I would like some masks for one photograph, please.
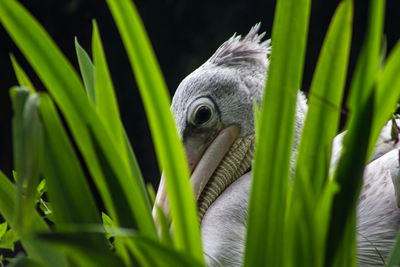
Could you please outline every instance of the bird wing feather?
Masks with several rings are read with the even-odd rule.
[[[396,142],[391,135],[392,122],[388,122],[383,129],[378,139],[372,156],[364,171],[363,184],[360,195],[357,211],[357,255],[359,266],[367,267],[372,266],[383,266],[389,254],[395,240],[400,224],[400,209],[398,209],[400,186],[399,153],[400,142]],[[222,265],[235,266],[241,266],[244,249],[248,200],[251,183],[251,172],[248,172],[228,187],[210,207],[202,221],[201,228],[206,261],[208,266],[218,266]],[[332,164],[336,165],[341,152],[344,132],[334,139],[332,151]]]

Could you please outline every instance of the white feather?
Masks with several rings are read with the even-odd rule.
[[[363,185],[360,195],[357,211],[357,258],[359,265],[363,267],[378,266],[383,266],[393,246],[400,224],[400,211],[397,207],[395,189],[394,184],[398,186],[400,180],[399,169],[399,143],[393,142],[390,132],[392,122],[388,122],[381,132],[370,163],[365,168],[363,179]],[[248,200],[251,183],[251,171],[240,178],[224,191],[210,207],[204,217],[201,226],[203,245],[205,256],[208,266],[241,266],[243,256],[245,241]],[[332,166],[334,166],[341,151],[342,135],[335,137],[332,155]]]

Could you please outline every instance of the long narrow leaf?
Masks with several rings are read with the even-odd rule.
[[[114,90],[103,49],[98,28],[96,23],[94,20],[93,25],[92,49],[95,68],[94,76],[95,78],[95,88],[96,106],[99,116],[103,121],[110,134],[118,145],[118,147],[121,151],[121,153],[125,153],[125,149],[126,149],[122,126],[116,98]]]
[[[385,5],[385,0],[371,0],[369,8],[369,17],[366,38],[363,45],[353,78],[348,102],[349,108],[357,106],[358,103],[368,101],[369,96],[373,86],[376,81],[377,75],[379,68],[381,46],[382,42]],[[354,90],[354,88],[363,88],[363,90]]]
[[[37,100],[30,94],[26,87],[15,87],[10,90],[10,95],[12,100],[14,112],[13,121],[13,141],[14,165],[17,175],[17,187],[14,226],[19,233],[29,233],[31,227],[32,217],[35,212],[34,207],[35,204],[36,188],[39,178],[39,168],[41,128],[37,113]]]
[[[164,81],[142,24],[135,8],[131,1],[125,0],[118,0],[116,1],[107,1],[121,35],[137,80],[148,118],[160,166],[165,171],[166,177],[167,188],[171,210],[176,245],[180,250],[184,250],[194,256],[197,260],[202,261],[203,256],[202,254],[198,222],[193,195],[189,182],[189,174],[185,160],[182,145],[179,141],[173,120],[169,107],[170,102]]]
[[[65,224],[101,224],[101,222],[93,197],[74,151],[60,120],[57,115],[57,112],[48,95],[42,94],[40,98],[40,113],[43,120],[44,128],[44,172],[47,183],[49,197],[53,207],[54,217],[58,227],[62,227]],[[93,238],[92,246],[101,248],[107,246],[104,238]]]
[[[390,256],[387,261],[385,266],[388,267],[395,267],[400,265],[400,231],[397,236],[395,244],[391,252]]]
[[[354,247],[338,246],[345,238],[344,234],[347,223],[351,223],[350,218],[355,211],[356,204],[362,181],[362,176],[365,163],[375,143],[374,136],[370,138],[373,125],[372,112],[374,108],[376,83],[377,75],[379,68],[380,47],[382,35],[384,14],[385,1],[377,0],[372,0],[370,6],[369,23],[368,27],[367,38],[361,52],[357,65],[351,87],[351,91],[348,102],[348,106],[350,111],[349,126],[349,130],[343,141],[343,154],[339,162],[335,178],[340,187],[340,192],[334,197],[331,216],[326,252],[325,266],[331,266],[338,251],[339,250],[354,250]],[[346,234],[351,234],[355,239],[355,232],[346,231]],[[355,244],[355,242],[350,242],[347,244]]]
[[[10,264],[6,265],[9,267],[43,267],[43,265],[42,265],[37,262],[26,257],[18,257],[17,255],[17,258],[13,260]]]
[[[14,56],[11,54],[10,58],[19,84],[21,86],[25,86],[32,92],[36,91],[35,90],[33,85],[27,74],[26,74],[22,68],[18,63]]]
[[[182,267],[187,266],[198,267],[203,266],[201,263],[188,255],[181,252],[178,252],[171,247],[170,246],[162,245],[159,243],[149,239],[143,238],[137,236],[132,238],[137,246],[146,251],[147,251],[148,255],[154,254],[158,256],[152,260],[159,266],[165,266],[176,267],[180,266]]]
[[[361,186],[364,167],[367,157],[373,113],[372,109],[374,98],[373,90],[369,100],[362,107],[362,109],[357,111],[357,117],[350,119],[354,120],[343,142],[344,151],[337,168],[335,179],[338,183],[340,187],[339,193],[334,197],[331,214],[330,225],[328,232],[326,254],[325,266],[331,266],[334,262],[337,255],[347,256],[348,253],[355,252],[355,241],[350,238],[355,239],[355,221],[350,219],[355,213],[356,202],[358,198],[358,194]],[[352,226],[348,226],[349,222]]]
[[[89,56],[86,52],[80,45],[77,38],[75,38],[75,47],[78,60],[81,73],[87,94],[90,100],[94,103],[96,103],[94,81],[94,67],[91,60]]]
[[[375,105],[375,110],[380,111],[374,114],[374,119],[373,138],[376,139],[379,134],[381,129],[390,117],[395,111],[400,97],[400,42],[397,43],[393,50],[390,54],[380,74],[378,79],[377,90],[377,95]]]
[[[125,148],[127,151],[129,165],[131,169],[133,177],[133,181],[140,191],[140,196],[145,202],[148,210],[137,210],[143,206],[136,205],[137,214],[142,214],[150,210],[150,204],[148,201],[144,187],[143,179],[137,161],[126,133],[122,125],[113,86],[107,64],[101,41],[100,34],[96,23],[94,20],[93,24],[92,49],[97,68],[94,66],[90,58],[84,49],[77,43],[76,44],[80,51],[77,58],[81,57],[80,64],[81,69],[84,68],[88,80],[86,83],[84,76],[85,87],[86,87],[93,82],[93,96],[88,95],[97,106],[97,110],[101,118],[104,120],[106,127],[108,126],[109,132],[117,138],[120,136],[122,129],[123,139],[122,146],[119,146],[118,150],[122,150]],[[96,104],[93,100],[97,95],[98,100]],[[140,220],[142,218],[136,218]]]
[[[114,253],[108,250],[104,249],[99,249],[92,246],[87,242],[83,240],[76,234],[52,233],[48,233],[39,235],[39,240],[43,240],[50,243],[68,255],[77,266],[87,267],[110,266],[124,266],[122,260]],[[88,235],[88,233],[80,233],[84,236]],[[97,235],[102,238],[103,236]]]
[[[136,187],[132,175],[128,155],[118,150],[118,143],[114,142],[95,111],[93,105],[85,95],[83,86],[77,74],[44,30],[20,4],[13,0],[1,0],[0,5],[0,20],[3,24],[54,98],[64,115],[78,146],[81,151],[99,191],[110,214],[117,224],[127,227],[137,227],[148,236],[156,237],[155,227],[150,212],[139,214],[135,211],[149,209],[141,193],[141,189]]]
[[[258,134],[263,137],[257,140],[253,170],[253,178],[248,219],[245,266],[282,266],[284,255],[284,245],[283,241],[284,231],[284,218],[285,214],[287,190],[289,182],[289,164],[293,140],[296,93],[300,87],[302,75],[310,7],[310,1],[306,0],[298,1],[280,0],[277,4],[272,35],[272,47],[271,60],[258,128]]]
[[[307,117],[305,123],[300,143],[297,162],[297,168],[294,183],[301,181],[299,175],[299,170],[302,169],[301,174],[311,180],[314,189],[314,193],[318,195],[328,175],[328,171],[332,141],[338,130],[342,98],[343,94],[347,69],[350,44],[351,40],[352,18],[352,1],[346,1],[340,3],[329,27],[320,55],[311,86],[308,103]]]
[[[45,265],[52,266],[58,266],[63,267],[67,266],[66,260],[64,256],[46,243],[38,240],[32,240],[31,236],[27,236],[15,229],[19,238],[21,238],[22,244],[29,257]],[[16,196],[16,188],[0,170],[0,213],[9,224],[13,227],[15,209],[16,205],[15,194]],[[35,212],[31,219],[32,219],[30,233],[45,232],[49,231],[49,228],[43,219]]]
[[[35,94],[25,95],[29,92],[24,88],[15,87],[11,89],[11,95],[13,100],[15,113],[13,120],[14,147],[15,169],[17,173],[17,203],[15,217],[15,227],[22,227],[21,231],[28,232],[31,227],[32,216],[35,214],[36,194],[36,189],[39,182],[39,173],[41,153],[42,131],[42,127],[37,110],[38,104],[38,96]],[[20,100],[18,98],[26,99],[26,101]],[[22,108],[17,106],[22,104]]]
[[[287,264],[302,266],[321,266],[323,262],[327,224],[324,222],[325,228],[317,226],[322,222],[315,214],[319,212],[319,216],[328,217],[330,209],[326,209],[323,215],[318,208],[319,198],[327,199],[327,194],[323,189],[328,178],[332,141],[337,132],[339,121],[341,101],[344,87],[351,37],[352,1],[346,1],[339,5],[334,15],[326,36],[320,55],[311,87],[307,116],[301,137],[291,199],[289,212],[286,218],[286,231],[287,237],[286,254]]]

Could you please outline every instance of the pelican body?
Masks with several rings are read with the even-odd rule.
[[[247,224],[247,213],[252,174],[251,167],[254,149],[254,128],[253,105],[261,103],[267,70],[269,65],[270,41],[262,41],[264,33],[258,34],[260,25],[256,24],[245,37],[235,35],[221,45],[213,55],[201,66],[182,81],[173,98],[171,109],[174,116],[179,134],[184,144],[188,163],[191,174],[191,183],[198,206],[204,254],[208,266],[238,266],[242,265]],[[383,266],[385,260],[388,256],[395,240],[400,223],[399,199],[397,195],[399,179],[399,143],[392,140],[391,131],[392,124],[390,121],[382,131],[371,161],[365,168],[364,178],[357,211],[357,255],[360,266]],[[307,111],[306,97],[298,91],[297,100],[294,141],[291,164],[295,166],[297,146]],[[166,196],[165,183],[162,178],[156,199],[156,204],[163,208],[167,216],[169,212]],[[335,166],[340,155],[344,133],[335,138],[333,142],[331,169]]]

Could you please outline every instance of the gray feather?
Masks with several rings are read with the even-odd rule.
[[[175,118],[179,134],[183,137],[184,133],[188,128],[188,109],[195,99],[206,97],[211,99],[218,110],[218,122],[215,127],[220,129],[228,125],[237,124],[241,126],[240,136],[246,136],[254,133],[253,102],[261,103],[269,63],[268,56],[271,52],[270,41],[261,41],[266,33],[258,34],[260,25],[256,24],[245,37],[235,35],[219,47],[215,53],[201,66],[182,81],[174,96],[171,108]],[[364,182],[360,197],[358,209],[357,228],[358,233],[357,254],[360,266],[383,266],[383,260],[387,258],[397,234],[400,223],[400,214],[396,204],[400,203],[399,148],[400,143],[396,143],[391,140],[389,123],[384,128],[378,140],[374,154],[364,173]],[[241,266],[245,240],[248,199],[251,182],[251,171],[241,177],[226,189],[209,208],[203,218],[201,226],[203,244],[206,261],[209,266]],[[294,146],[290,165],[295,166],[296,152],[307,110],[306,97],[299,91],[297,98]],[[332,173],[341,154],[344,133],[334,138],[332,151],[331,168]],[[219,129],[202,129],[209,134]]]
[[[213,64],[229,66],[234,65],[257,64],[264,65],[265,67],[266,61],[266,55],[270,54],[271,47],[270,46],[271,41],[269,40],[263,42],[261,41],[265,34],[265,33],[258,34],[260,27],[260,23],[259,23],[252,27],[248,34],[244,37],[234,35],[228,40],[220,46],[208,61]]]

